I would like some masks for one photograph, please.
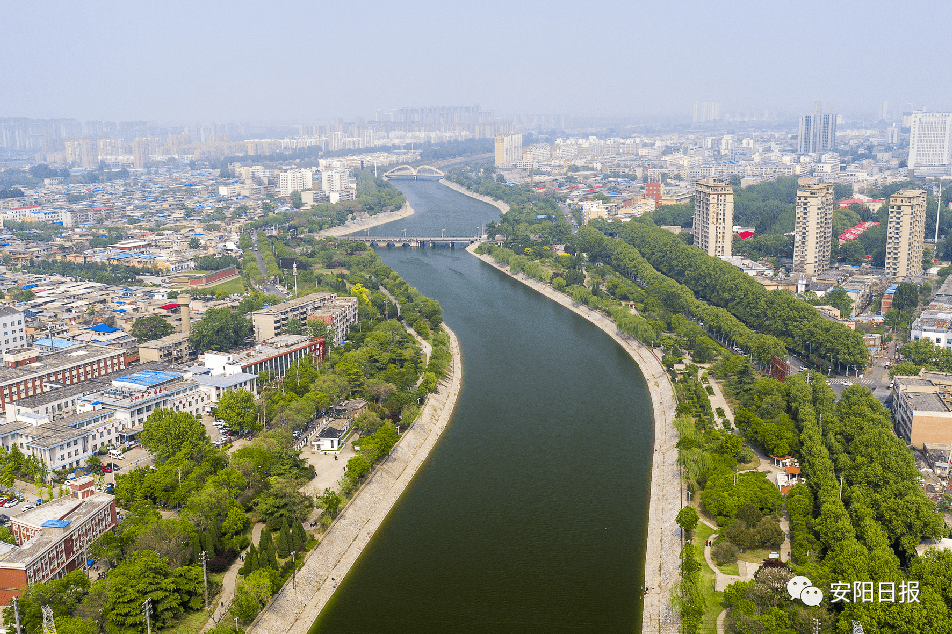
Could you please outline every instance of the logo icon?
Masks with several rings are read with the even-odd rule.
[[[795,576],[787,583],[787,589],[791,599],[799,599],[806,605],[814,607],[820,604],[823,598],[823,593],[818,588],[814,587],[811,580],[803,576]]]

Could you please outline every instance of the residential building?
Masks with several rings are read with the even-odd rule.
[[[103,447],[112,444],[119,444],[122,425],[114,416],[114,409],[102,409],[72,413],[54,418],[44,415],[34,417],[30,411],[25,409],[17,411],[17,420],[0,425],[0,443],[7,451],[16,445],[25,456],[33,456],[43,461],[51,470],[72,469],[82,466],[88,457]]]
[[[946,309],[929,309],[922,312],[913,322],[911,326],[910,338],[913,342],[922,339],[927,339],[931,341],[938,347],[952,350],[952,310]]]
[[[48,391],[57,387],[78,383],[125,369],[125,354],[122,349],[89,344],[71,347],[49,355],[41,356],[38,351],[30,348],[3,354],[4,367],[0,368],[0,408],[5,410],[8,403],[15,403],[21,399]]]
[[[189,340],[189,332],[178,332],[159,339],[141,343],[138,347],[140,362],[161,362],[177,364],[186,362],[190,357],[194,356],[194,351]]]
[[[903,189],[889,197],[889,210],[886,245],[885,271],[887,276],[897,277],[918,276],[922,274],[922,254],[925,229],[926,193],[921,190]]]
[[[925,443],[952,443],[952,374],[922,370],[918,376],[898,376],[893,378],[893,414],[896,433],[914,447],[919,448]]]
[[[350,189],[350,175],[348,170],[338,169],[321,170],[321,188],[325,193],[338,192],[342,192]]]
[[[833,149],[835,144],[836,128],[836,116],[831,105],[829,107],[830,113],[823,113],[822,102],[815,102],[813,115],[804,115],[800,117],[798,137],[798,154],[811,154]]]
[[[350,326],[356,323],[358,318],[358,300],[354,297],[339,297],[320,308],[308,314],[306,318],[307,322],[319,320],[328,324],[335,331],[334,345],[339,346],[346,340]]]
[[[11,531],[18,544],[0,543],[0,604],[8,605],[12,598],[21,596],[27,586],[63,577],[67,573],[83,568],[88,557],[88,549],[96,539],[117,526],[115,499],[112,495],[97,492],[94,487],[94,479],[88,476],[69,482],[70,496],[51,501],[11,518]]]
[[[510,166],[518,162],[523,160],[522,144],[523,140],[521,133],[509,133],[495,136],[495,166]]]
[[[732,253],[733,225],[733,188],[728,182],[713,178],[706,178],[696,182],[694,222],[693,223],[694,245],[715,257],[730,257]]]
[[[917,111],[912,114],[910,144],[907,166],[911,175],[948,175],[952,166],[952,113],[929,113]]]
[[[323,292],[325,293],[314,293],[256,311],[251,314],[256,341],[261,341],[275,337],[281,333],[290,320],[297,319],[304,326],[308,315],[322,308],[337,298],[335,293]]]
[[[24,321],[25,317],[23,311],[9,306],[0,306],[0,333],[2,333],[2,338],[0,338],[0,354],[3,354],[10,350],[27,347],[28,343],[26,338]]]
[[[801,178],[798,182],[799,186],[797,192],[795,226],[795,242],[793,256],[793,271],[813,275],[828,269],[831,255],[832,227],[834,195],[832,183],[821,183],[811,178]]]
[[[315,367],[326,354],[326,344],[323,338],[311,337],[304,335],[280,335],[266,340],[251,348],[229,353],[206,352],[204,356],[205,366],[211,369],[213,375],[229,376],[240,373],[256,375],[260,372],[267,371],[274,377],[283,377],[288,368],[294,361],[307,357],[313,358]]]
[[[291,169],[279,175],[279,183],[278,190],[280,195],[285,196],[289,195],[294,191],[301,191],[313,189],[313,180],[314,170],[310,169]]]

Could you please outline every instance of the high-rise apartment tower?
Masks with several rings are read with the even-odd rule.
[[[715,257],[730,257],[732,253],[733,223],[733,187],[722,179],[706,178],[696,182],[695,209],[693,223],[694,245]]]
[[[821,183],[811,178],[800,178],[798,183],[795,224],[795,242],[793,256],[793,270],[810,276],[828,269],[831,253],[833,208],[834,200],[833,185],[829,183]]]
[[[509,166],[523,160],[522,143],[522,133],[499,134],[495,138],[495,166]]]
[[[908,159],[908,166],[910,173],[917,175],[948,175],[952,166],[952,113],[928,113],[917,111],[912,114],[911,123],[910,149]]]
[[[833,149],[835,142],[836,116],[832,106],[829,106],[829,113],[823,113],[822,102],[815,102],[813,115],[804,115],[800,117],[798,140],[798,154],[811,154]]]
[[[903,189],[889,197],[889,211],[886,244],[885,272],[889,276],[896,277],[919,276],[922,272],[922,256],[925,227],[926,203],[926,193],[922,190]]]

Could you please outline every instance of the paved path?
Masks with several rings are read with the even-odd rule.
[[[679,628],[679,617],[670,600],[671,589],[679,582],[681,531],[674,519],[684,504],[680,473],[677,463],[677,447],[678,435],[673,423],[675,412],[674,390],[667,373],[655,353],[639,342],[618,331],[617,326],[610,318],[601,313],[580,304],[549,286],[520,274],[512,277],[582,316],[600,328],[622,346],[639,366],[644,376],[652,399],[655,436],[645,566],[645,589],[642,630],[644,634],[675,634]],[[480,259],[508,274],[509,269],[500,265],[488,255],[477,255]],[[467,249],[472,254],[477,245],[470,245]]]
[[[306,634],[342,580],[429,454],[452,415],[462,383],[462,367],[458,341],[454,333],[443,324],[450,337],[453,362],[451,373],[439,383],[438,391],[428,397],[420,417],[404,434],[386,459],[377,466],[369,479],[356,494],[324,535],[318,546],[309,553],[302,568],[297,573],[295,587],[285,586],[246,630],[250,634]]]
[[[708,565],[714,573],[715,577],[715,591],[719,592],[724,590],[731,584],[737,581],[751,581],[761,564],[742,561],[737,561],[740,575],[729,575],[722,572],[716,565],[711,556],[711,545],[705,545],[704,552],[705,559]],[[712,542],[719,536],[713,533],[708,540]]]
[[[243,563],[243,555],[247,553],[249,549],[246,549],[229,568],[222,581],[222,588],[220,594],[212,600],[217,604],[210,618],[203,627],[201,632],[205,632],[213,628],[228,612],[232,603],[236,589],[238,570]],[[253,527],[251,537],[252,543],[257,543],[260,539],[260,535],[264,527],[264,523],[258,523]]]
[[[728,609],[725,609],[718,615],[716,625],[718,634],[725,634],[725,622],[728,611]]]
[[[478,193],[468,189],[456,183],[443,178],[438,182],[446,186],[451,189],[470,197],[494,206],[498,208],[502,214],[507,213],[510,208],[509,204]]]
[[[720,407],[724,410],[726,417],[731,423],[733,428],[734,422],[734,415],[724,396],[719,383],[713,376],[708,375],[709,383],[714,391],[714,395],[709,397],[712,408],[714,408],[716,415],[716,408]]]

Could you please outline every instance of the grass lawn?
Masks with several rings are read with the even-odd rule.
[[[211,616],[211,611],[202,610],[195,613],[187,615],[173,626],[166,629],[156,631],[163,634],[198,634]]]
[[[226,281],[215,285],[207,286],[199,290],[204,290],[213,294],[221,289],[229,293],[243,293],[245,290],[245,283],[243,277],[236,277]]]
[[[717,617],[726,606],[723,605],[723,592],[714,592],[714,572],[707,564],[703,556],[704,544],[716,530],[700,522],[694,532],[693,541],[700,551],[701,565],[699,584],[705,606],[705,613],[700,632],[715,634]]]
[[[757,470],[761,464],[761,460],[755,455],[750,462],[740,463],[738,464],[737,469],[739,471],[753,470]]]

